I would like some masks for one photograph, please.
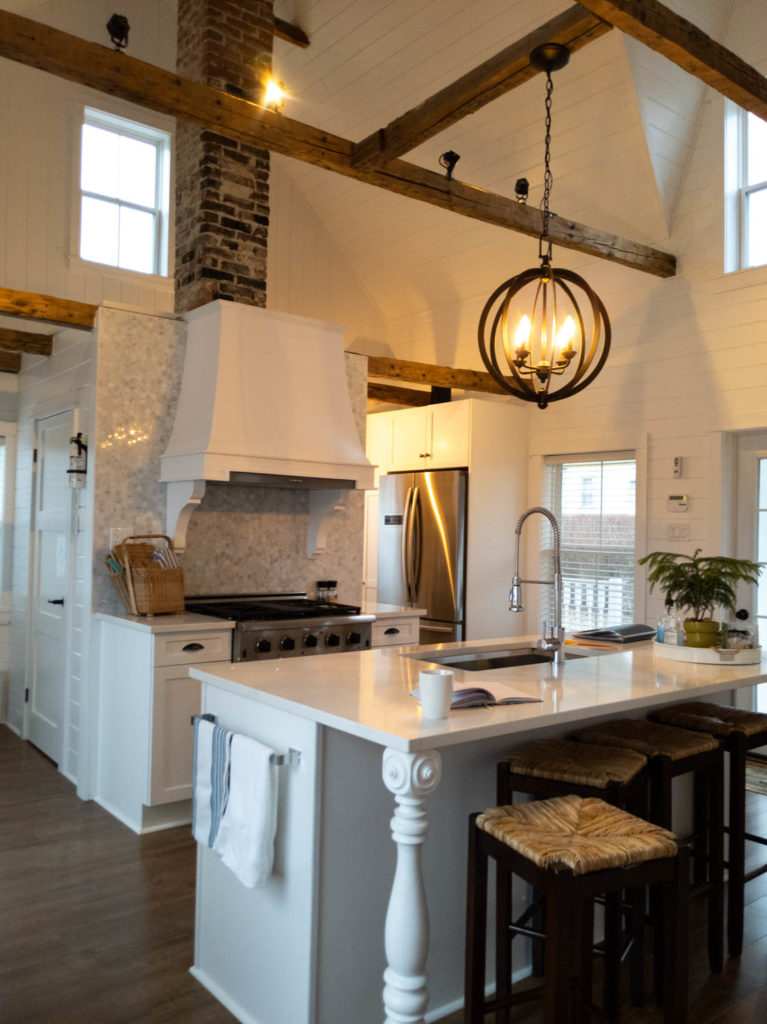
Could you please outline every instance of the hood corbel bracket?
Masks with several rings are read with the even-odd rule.
[[[177,554],[182,554],[186,545],[186,536],[189,523],[192,513],[199,505],[204,495],[206,487],[206,480],[196,480],[172,481],[166,482],[166,532],[173,540],[174,548]]]
[[[307,544],[307,557],[311,558],[326,553],[329,526],[335,512],[342,512],[348,502],[349,490],[327,489],[317,489],[309,492]]]

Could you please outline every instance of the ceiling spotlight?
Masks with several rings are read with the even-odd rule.
[[[451,150],[442,154],[439,158],[439,162],[442,167],[446,169],[446,176],[448,180],[452,180],[454,167],[460,159],[460,155]]]
[[[546,73],[544,182],[539,243],[540,266],[523,271],[501,284],[489,298],[482,312],[478,330],[480,354],[489,374],[509,393],[518,398],[535,403],[543,410],[552,401],[566,398],[579,392],[595,379],[603,367],[610,348],[611,330],[608,316],[602,301],[584,279],[573,272],[552,267],[552,240],[549,232],[550,214],[549,203],[553,180],[550,155],[552,81],[551,72],[565,66],[569,58],[568,49],[558,44],[546,44],[530,53],[531,65]],[[517,200],[521,202],[519,188],[524,178],[516,186]]]
[[[281,112],[283,108],[285,99],[287,95],[285,91],[282,83],[270,78],[267,82],[264,93],[263,106],[275,112]]]
[[[113,43],[117,52],[121,52],[127,45],[130,26],[127,17],[122,15],[113,14],[105,25],[109,33],[111,42]]]
[[[529,180],[523,177],[522,178],[518,178],[515,184],[515,197],[518,203],[523,204],[527,202],[529,191]]]

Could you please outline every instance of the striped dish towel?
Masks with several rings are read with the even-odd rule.
[[[220,823],[228,801],[232,732],[199,717],[194,718],[194,783],[192,832],[196,841],[213,848],[218,834]]]

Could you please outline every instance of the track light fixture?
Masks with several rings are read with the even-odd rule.
[[[127,45],[130,25],[126,16],[113,14],[105,25],[109,33],[111,42],[114,44],[116,51],[121,52]]]
[[[439,156],[439,162],[442,167],[446,169],[446,176],[448,180],[452,180],[454,167],[460,159],[460,155],[453,151],[449,150]]]

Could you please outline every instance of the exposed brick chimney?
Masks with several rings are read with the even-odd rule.
[[[269,152],[179,120],[176,143],[176,219],[175,300],[177,312],[185,312],[220,297],[258,306],[266,305],[266,260],[269,213]],[[252,101],[260,102],[264,83],[271,69],[273,0],[178,0],[178,71],[182,75]]]

